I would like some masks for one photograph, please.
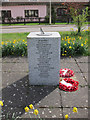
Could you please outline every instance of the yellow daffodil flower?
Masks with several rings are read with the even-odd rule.
[[[73,112],[77,112],[77,108],[75,106],[73,109]]]
[[[33,109],[34,108],[32,104],[29,105],[30,109]]]
[[[75,44],[74,42],[73,45]]]
[[[27,112],[29,111],[29,108],[27,106],[24,108],[26,113]]]
[[[67,52],[66,49],[65,52]]]
[[[83,44],[80,45],[83,46]]]
[[[68,119],[69,117],[67,113],[65,116],[65,119]]]
[[[64,40],[63,37],[62,40]]]
[[[3,102],[1,101],[0,100],[0,105],[3,106]]]
[[[69,46],[70,49],[73,47]]]
[[[4,45],[4,42],[2,40],[1,44]]]
[[[65,43],[64,45],[66,46],[68,44]]]
[[[80,41],[82,38],[83,37],[79,37]]]
[[[35,115],[39,115],[37,114],[39,113],[37,109],[35,109],[34,112]]]
[[[25,40],[22,41],[25,42]]]
[[[64,54],[61,55],[64,56]]]

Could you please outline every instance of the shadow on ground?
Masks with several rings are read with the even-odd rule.
[[[11,118],[12,114],[15,113],[15,117],[20,116],[24,113],[25,113],[24,108],[30,104],[36,105],[34,104],[36,104],[46,96],[52,92],[56,89],[56,86],[29,86],[28,79],[28,75],[23,78],[8,86],[2,90],[2,98],[4,101],[4,105],[2,109],[3,113],[3,115],[2,113],[4,119],[7,119],[5,118],[8,113],[9,118]]]

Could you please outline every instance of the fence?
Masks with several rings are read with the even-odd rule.
[[[39,24],[47,21],[45,21],[45,18],[40,18],[42,17],[36,18],[32,17],[30,18],[4,18],[0,19],[0,25],[1,23],[4,24],[11,24],[22,23],[26,24],[27,23],[39,23]]]

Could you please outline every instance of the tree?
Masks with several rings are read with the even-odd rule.
[[[72,16],[70,17],[72,18],[74,23],[78,28],[78,33],[80,33],[81,29],[81,27],[85,24],[83,23],[87,20],[88,12],[88,8],[87,6],[85,10],[83,9],[85,4],[87,3],[81,2],[65,2],[61,4],[67,7],[67,9],[65,10],[68,18],[68,16]]]
[[[84,25],[86,20],[87,20],[88,14],[88,7],[86,7],[85,10],[83,9],[81,14],[80,15],[80,10],[79,9],[75,10],[76,9],[71,8],[70,12],[71,14],[71,16],[73,19],[74,24],[76,25],[78,29],[78,33],[82,32],[81,31],[82,26]]]

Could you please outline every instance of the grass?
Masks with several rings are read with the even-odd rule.
[[[20,26],[18,25],[24,26],[24,24],[25,23],[21,23],[17,24],[0,24],[1,27],[1,25],[4,26]],[[25,25],[49,25],[49,23],[39,23],[41,24],[37,23],[26,23]],[[63,23],[55,23],[55,25],[62,25],[62,24],[66,25],[67,23],[65,22]],[[90,24],[90,22],[85,22],[86,25]],[[75,24],[73,23],[68,23],[70,24]],[[53,22],[52,25],[54,25]]]

